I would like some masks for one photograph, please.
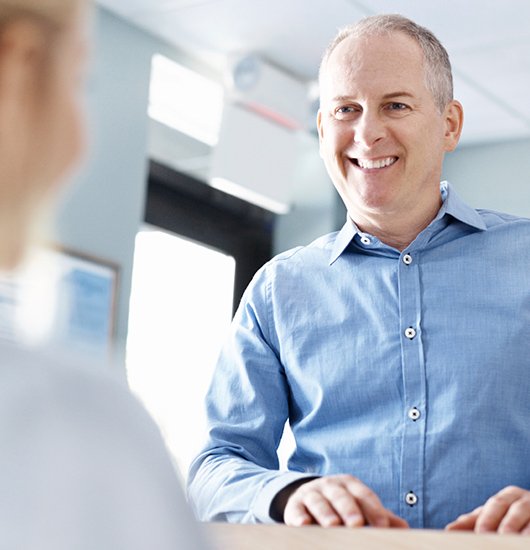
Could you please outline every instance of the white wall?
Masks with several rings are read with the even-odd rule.
[[[101,8],[96,8],[95,13],[92,63],[87,86],[87,120],[89,132],[89,150],[86,161],[74,183],[66,192],[59,209],[56,237],[59,243],[80,252],[103,258],[117,264],[121,270],[118,300],[116,357],[119,363],[123,358],[127,331],[128,311],[135,237],[143,217],[147,178],[147,131],[148,125],[147,108],[151,58],[154,52],[168,50],[167,46],[151,36]]]
[[[444,178],[449,180],[454,186],[461,197],[474,207],[492,209],[526,217],[530,217],[530,139],[463,147],[447,155],[444,166]]]
[[[273,248],[275,254],[296,246],[308,244],[317,237],[335,230],[338,224],[344,223],[344,219],[337,220],[337,210],[336,206],[337,196],[319,153],[319,146],[317,137],[306,133],[299,133],[298,138],[298,149],[291,189],[291,196],[292,204],[290,212],[279,217],[275,227]]]

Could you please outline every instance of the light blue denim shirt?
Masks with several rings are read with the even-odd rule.
[[[191,466],[189,493],[198,516],[204,520],[268,522],[271,499],[285,485],[303,476],[351,473],[377,492],[384,505],[416,527],[442,528],[460,514],[471,510],[502,488],[514,484],[530,490],[530,221],[496,212],[473,209],[463,203],[448,184],[441,183],[443,204],[436,218],[402,253],[370,235],[361,233],[350,220],[341,231],[275,257],[258,272],[244,296],[217,367],[207,399],[210,440]],[[286,472],[279,472],[276,451],[286,419],[290,422],[297,443]]]

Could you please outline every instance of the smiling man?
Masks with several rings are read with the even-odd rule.
[[[434,218],[441,205],[439,184],[444,153],[456,148],[462,125],[462,107],[444,89],[438,102],[428,87],[421,48],[414,39],[402,32],[371,36],[340,36],[323,61],[321,72],[321,107],[317,119],[321,143],[321,152],[328,171],[352,218],[358,226],[380,238],[384,242],[402,251]]]
[[[462,529],[530,534],[530,402],[530,268],[530,221],[490,211],[476,211],[462,202],[447,182],[440,183],[444,155],[457,146],[463,122],[462,106],[453,99],[451,69],[446,51],[431,32],[400,16],[373,16],[343,30],[326,50],[320,70],[321,106],[317,119],[321,153],[329,174],[348,210],[348,219],[341,231],[277,256],[259,271],[243,298],[208,394],[209,441],[190,469],[190,496],[201,519],[256,522],[283,521],[291,526],[305,524]],[[276,451],[286,420],[290,423],[297,444],[285,472],[279,471]]]

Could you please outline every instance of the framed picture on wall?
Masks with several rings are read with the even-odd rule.
[[[116,305],[119,276],[118,266],[106,260],[57,246],[40,247],[25,267],[15,274],[0,276],[0,335],[4,338],[25,343],[42,343],[104,357],[110,353],[115,332]]]

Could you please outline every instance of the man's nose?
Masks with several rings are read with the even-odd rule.
[[[354,134],[354,142],[365,147],[371,147],[378,141],[386,136],[387,129],[379,113],[367,110],[365,110],[356,120],[353,128]]]

